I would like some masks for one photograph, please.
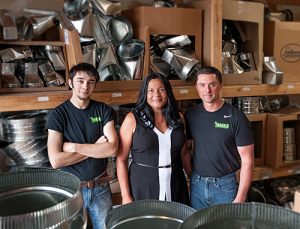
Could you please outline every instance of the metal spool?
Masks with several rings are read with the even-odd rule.
[[[177,229],[222,229],[226,228],[235,229],[247,228],[264,229],[295,229],[299,228],[300,222],[300,214],[284,208],[280,208],[277,206],[252,202],[254,203],[248,203],[222,204],[208,207],[200,210],[195,213],[187,218]]]
[[[260,113],[260,98],[258,97],[238,97],[238,108],[244,112],[246,114],[256,114]]]
[[[119,207],[111,211],[107,216],[105,220],[105,229],[125,229],[129,228],[158,229],[173,229],[178,227],[184,220],[184,219],[192,214],[196,211],[190,207],[176,202],[161,201],[155,200],[144,200],[140,201],[136,201]]]
[[[0,174],[0,228],[6,229],[51,228],[59,229],[66,228],[86,228],[87,220],[80,185],[80,180],[75,176],[69,173],[52,170],[28,170],[26,171]]]
[[[284,151],[283,153],[285,162],[286,161],[291,161],[296,160],[296,144],[284,144]]]
[[[116,157],[109,157],[108,159],[107,168],[107,172],[108,176],[112,176],[113,178],[114,179],[109,182],[112,183],[113,183],[117,181],[118,180],[116,166]]]
[[[284,128],[283,131],[283,143],[295,143],[295,128]]]

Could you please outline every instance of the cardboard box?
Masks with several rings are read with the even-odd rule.
[[[131,22],[133,29],[134,33],[134,37],[144,42],[145,43],[144,74],[143,78],[144,78],[151,73],[150,66],[150,35],[158,34],[165,35],[186,35],[195,37],[195,47],[196,59],[201,62],[202,58],[202,10],[196,9],[174,8],[159,8],[153,7],[144,6],[131,9],[120,12],[124,16]],[[171,86],[179,86],[194,85],[195,81],[187,83],[181,80],[170,80]]]
[[[264,36],[264,45],[263,50],[265,56],[274,56],[276,59],[276,63],[283,72],[284,74],[283,83],[300,82],[300,39],[299,41],[300,33],[300,22],[279,22],[271,21],[265,23]]]
[[[180,5],[180,7],[197,9],[201,9],[203,13],[202,14],[202,24],[203,30],[202,47],[203,49],[201,59],[204,66],[213,66],[221,70],[222,68],[222,22],[219,17],[222,17],[222,10],[220,1],[202,0],[198,1],[195,1]]]
[[[266,125],[267,115],[268,114],[265,113],[261,114],[250,114],[246,116],[249,120],[253,131],[254,143],[254,166],[261,166],[265,164],[265,153],[266,129]]]
[[[239,22],[247,37],[249,39],[238,47],[238,52],[247,52],[251,51],[253,55],[254,62],[257,70],[240,74],[233,74],[223,75],[224,85],[234,85],[253,84],[257,85],[262,84],[263,45],[263,37],[264,15],[264,5],[261,3],[250,2],[240,1],[232,1],[228,0],[223,3],[223,11],[222,18],[228,20],[240,21]]]
[[[284,149],[283,136],[283,128],[291,128],[291,127],[295,128],[295,141],[296,143],[300,141],[300,124],[299,115],[300,113],[299,109],[293,110],[296,108],[283,108],[279,110],[282,112],[291,112],[290,114],[286,114],[270,113],[267,114],[267,128],[266,151],[266,159],[265,164],[274,168],[275,169],[282,167],[296,165],[300,163],[300,147],[296,146],[296,161],[283,161],[283,153]]]
[[[239,46],[238,51],[241,52],[247,52],[252,51],[254,60],[257,70],[240,74],[229,74],[223,75],[223,79],[224,85],[238,85],[251,84],[258,85],[262,84],[262,75],[263,53],[263,37],[264,15],[264,5],[261,3],[227,0],[222,3],[222,12],[217,15],[223,19],[239,21],[244,31],[248,38],[246,42]],[[203,1],[197,1],[188,3],[180,6],[191,8],[204,9],[204,21],[203,50],[203,57],[204,65],[211,65],[217,67],[220,71],[222,67],[220,64],[214,65],[214,59],[218,57],[221,63],[222,55],[222,24],[217,24],[219,32],[214,30],[211,24],[215,23],[212,19],[213,17],[219,10],[216,5],[212,6],[212,1],[205,0]],[[214,53],[214,49],[218,49],[219,54]],[[218,16],[215,20],[219,20]]]
[[[61,46],[62,48],[65,60],[66,68],[64,76],[66,82],[64,86],[56,87],[51,87],[31,88],[2,88],[1,75],[0,73],[0,93],[4,93],[25,92],[38,92],[59,91],[65,91],[69,90],[68,77],[69,67],[68,69],[67,55],[65,43],[62,41],[0,41],[0,45],[6,45],[4,46],[9,47],[12,45],[19,45],[40,46],[44,46],[48,45],[57,46]]]

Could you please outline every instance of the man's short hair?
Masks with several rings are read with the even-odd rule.
[[[202,68],[196,73],[196,83],[197,85],[198,77],[200,74],[204,74],[206,75],[211,74],[215,75],[216,79],[218,80],[221,85],[222,81],[222,75],[220,71],[216,68],[211,66],[207,66]]]
[[[85,73],[91,77],[93,77],[93,75],[96,79],[96,84],[99,80],[99,74],[96,68],[92,65],[88,63],[80,63],[74,66],[73,66],[69,72],[69,78],[73,84],[73,79],[78,72],[82,72]]]

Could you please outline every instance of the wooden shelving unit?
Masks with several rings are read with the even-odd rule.
[[[71,97],[72,91],[55,91],[51,92],[43,92],[21,93],[14,93],[0,94],[0,112],[43,109],[52,109]],[[299,94],[300,90],[300,83],[293,83],[295,84],[269,85],[252,85],[230,86],[224,86],[222,90],[222,96],[225,97],[254,96],[275,95],[292,94]],[[128,91],[95,92],[94,91],[91,98],[98,101],[101,101],[108,104],[116,104],[133,103],[137,101],[139,90],[132,90]],[[193,86],[176,86],[172,88],[177,100],[198,99],[199,97],[196,88]]]

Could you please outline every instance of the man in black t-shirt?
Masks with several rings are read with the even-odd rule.
[[[118,143],[117,142],[117,135],[114,126],[114,117],[109,106],[103,103],[91,100],[90,97],[94,90],[99,77],[97,70],[91,65],[84,62],[73,67],[69,73],[69,83],[72,90],[72,97],[54,109],[50,114],[47,120],[46,127],[48,131],[48,152],[50,161],[53,168],[72,173],[80,179],[84,203],[93,223],[93,228],[104,228],[104,221],[107,214],[112,208],[112,201],[109,183],[110,178],[106,174],[107,158],[116,156]]]
[[[193,173],[190,180],[191,194],[191,203],[193,208],[197,210],[212,205],[231,202],[235,203],[244,202],[252,179],[253,166],[254,142],[251,126],[249,121],[243,112],[232,106],[222,101],[220,94],[223,85],[222,80],[222,76],[218,69],[211,67],[204,67],[198,71],[196,81],[196,88],[203,103],[188,109],[185,115],[187,128],[187,138],[194,140],[194,150],[192,164]],[[236,172],[240,169],[240,184],[238,184]],[[241,159],[241,166],[239,162],[239,155]],[[192,142],[188,139],[188,145]]]

